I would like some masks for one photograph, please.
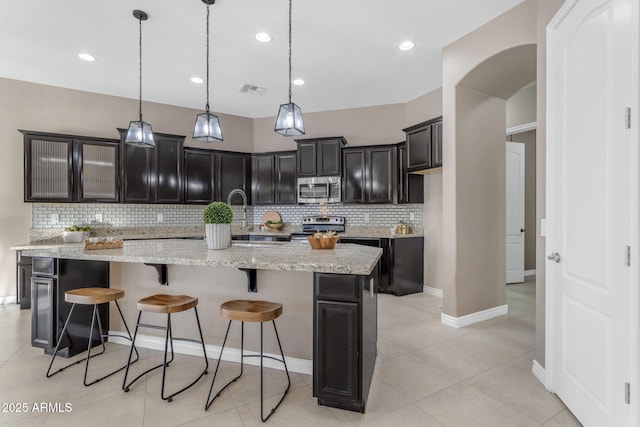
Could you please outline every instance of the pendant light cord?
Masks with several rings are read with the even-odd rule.
[[[206,8],[206,111],[208,114],[210,110],[209,101],[209,91],[210,93],[209,84],[209,18],[210,14],[209,5],[207,3]]]
[[[289,105],[292,101],[292,82],[291,78],[292,74],[292,0],[289,0],[289,65]]]
[[[141,124],[142,122],[142,66],[142,19],[139,18],[139,75],[139,117]]]

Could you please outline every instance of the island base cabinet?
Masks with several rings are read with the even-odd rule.
[[[314,273],[314,364],[313,389],[319,405],[335,407],[364,413],[376,358],[377,334],[377,266],[370,276],[366,276]]]
[[[46,354],[52,354],[61,333],[72,305],[65,301],[65,292],[72,289],[86,287],[109,287],[109,262],[101,261],[69,260],[52,258],[33,258],[31,284],[31,346],[43,348]],[[70,357],[80,353],[86,351],[89,338],[93,305],[77,305],[61,343],[58,355],[64,357]],[[99,305],[99,314],[103,329],[107,332],[109,325],[109,308],[107,303]],[[99,345],[101,341],[95,330],[92,342],[92,347]]]

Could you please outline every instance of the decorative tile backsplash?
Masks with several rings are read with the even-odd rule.
[[[162,205],[140,204],[74,204],[32,203],[32,229],[58,229],[74,225],[89,225],[94,228],[103,227],[138,227],[161,226],[197,226],[202,224],[202,212],[204,205]],[[422,205],[357,205],[335,204],[323,205],[310,204],[306,205],[250,206],[247,209],[247,224],[258,223],[265,212],[273,210],[280,212],[284,222],[300,225],[303,217],[322,215],[345,216],[347,226],[392,226],[402,219],[413,227],[422,227]],[[242,216],[242,207],[233,205],[234,224],[240,224]],[[101,221],[96,220],[101,216]]]

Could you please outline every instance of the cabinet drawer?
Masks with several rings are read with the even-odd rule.
[[[56,269],[56,263],[54,258],[33,258],[32,263],[32,274],[34,275],[55,276],[57,272]]]
[[[351,301],[360,301],[360,293],[358,276],[352,275],[346,275],[326,274],[316,273],[315,288],[315,295],[318,300]]]

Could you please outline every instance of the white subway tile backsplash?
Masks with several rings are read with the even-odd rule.
[[[75,225],[89,225],[94,228],[140,226],[158,226],[157,215],[161,213],[163,217],[162,226],[197,226],[202,224],[202,205],[149,205],[127,204],[62,204],[34,203],[32,207],[32,229],[57,229]],[[274,210],[280,213],[284,222],[299,225],[304,217],[321,215],[344,216],[348,226],[391,226],[396,224],[399,220],[403,220],[413,227],[423,227],[422,209],[423,205],[357,205],[335,204],[327,205],[309,204],[304,205],[249,206],[247,210],[247,221],[250,225],[259,223],[262,216],[268,211]],[[234,224],[239,224],[243,214],[242,206],[232,205],[234,216]],[[52,214],[59,214],[59,224],[52,224],[50,220]],[[102,214],[102,222],[96,222],[96,213]],[[370,216],[368,222],[364,222],[365,212]],[[415,219],[410,220],[412,213]]]

